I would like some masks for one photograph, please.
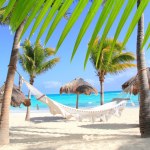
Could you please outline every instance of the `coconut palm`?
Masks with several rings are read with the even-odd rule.
[[[139,81],[140,101],[140,106],[139,121],[140,127],[141,137],[150,137],[150,95],[149,88],[148,79],[146,71],[146,64],[145,59],[144,50],[141,50],[142,43],[144,38],[144,14],[143,14],[140,19],[138,23],[137,38],[137,48],[136,52],[137,56],[137,61],[138,77]],[[137,6],[138,8],[142,0],[137,0]]]
[[[17,62],[18,58],[18,50],[20,45],[20,41],[21,35],[23,31],[24,26],[27,19],[27,17],[25,17],[19,24],[16,29],[15,31],[13,43],[11,54],[8,71],[7,74],[5,87],[4,92],[3,102],[2,105],[0,119],[0,145],[8,144],[9,142],[9,109],[12,92],[14,79],[16,67]],[[12,15],[14,11],[18,1],[9,1],[11,4],[11,2],[15,4],[10,6],[12,6],[12,7],[1,8],[3,2],[1,3],[0,1],[0,9],[1,7],[0,16],[0,24],[9,24],[11,19],[10,15]],[[7,8],[11,9],[9,10],[7,10]],[[8,4],[9,6],[9,3]]]
[[[18,53],[19,43],[19,39],[24,25],[24,21],[18,28],[15,33],[14,40],[12,48],[11,56],[8,68],[8,72],[7,74],[5,87],[3,100],[1,112],[0,123],[0,144],[8,144],[9,142],[9,109],[11,97],[14,80],[14,77],[16,68],[16,64],[18,59]]]
[[[102,52],[100,56],[98,62],[99,60],[98,65],[96,65],[97,57],[98,50],[101,39],[98,38],[100,37],[97,37],[91,50],[91,57],[90,59],[92,63],[97,71],[97,74],[99,78],[100,84],[101,89],[100,90],[101,97],[100,98],[100,104],[103,105],[104,103],[104,80],[106,75],[109,74],[117,74],[129,68],[137,66],[131,62],[135,60],[135,57],[133,53],[129,52],[123,52],[121,51],[122,45],[122,43],[117,41],[115,44],[113,51],[113,53],[110,61],[108,65],[109,54],[110,56],[110,51],[113,40],[114,39],[108,39],[110,38],[105,39],[105,41],[102,48]]]
[[[39,15],[39,19],[35,22],[35,26],[33,30],[31,31],[30,35],[32,35],[36,29],[40,24],[41,23],[43,18],[45,18],[45,25],[42,26],[43,29],[39,30],[42,33],[39,33],[38,37],[40,37],[48,26],[51,20],[49,17],[45,17],[45,13],[46,15],[48,11],[48,6],[52,6],[50,5],[54,2],[52,1],[41,1],[37,3],[33,0],[28,1],[28,4],[23,2],[25,0],[13,1],[2,0],[1,2],[0,0],[0,9],[5,3],[6,2],[9,6],[5,14],[5,17],[14,9],[13,13],[12,11],[11,23],[11,27],[13,31],[14,31],[17,38],[23,21],[30,13],[31,15],[27,19],[25,27],[23,33],[27,30],[30,24],[33,23],[33,19],[37,16]],[[91,39],[90,44],[92,46],[95,39],[104,24],[105,24],[105,29],[103,38],[104,40],[108,33],[116,18],[120,11],[120,10],[124,5],[125,0],[117,0],[113,1],[111,0],[107,0],[105,6],[100,14],[97,24],[95,28]],[[76,7],[73,12],[64,29],[60,39],[57,45],[57,49],[58,49],[73,26],[78,19],[84,9],[88,3],[88,0],[84,1],[80,0],[76,6]],[[80,30],[79,37],[82,37],[77,39],[76,45],[73,52],[72,57],[73,57],[77,49],[79,44],[83,37],[102,3],[102,1],[98,1],[94,0],[83,23],[82,30]],[[49,39],[69,7],[72,5],[73,1],[64,0],[63,7],[61,7],[60,11],[61,12],[56,15],[55,15],[54,22],[52,24],[47,34],[45,42]],[[124,11],[122,15],[116,31],[116,35],[115,38],[116,40],[120,33],[122,28],[126,22],[132,11],[136,2],[136,0],[128,0],[126,7],[124,7]],[[135,25],[138,21],[141,15],[144,11],[149,2],[149,0],[144,0],[139,4],[141,5],[140,9],[136,13],[126,35],[126,37],[124,40],[124,45],[125,45],[129,38],[135,27]],[[3,132],[2,126],[1,124],[0,135],[0,144],[5,144],[4,139],[5,139],[1,133]],[[18,38],[18,43],[14,42],[13,50],[11,56],[16,56],[15,53],[15,47],[17,50],[19,42]],[[9,81],[14,79],[14,75],[13,73],[10,79],[10,71],[8,71],[7,80],[6,82],[11,82]],[[10,66],[16,66],[15,61],[16,57],[12,57],[10,63],[11,61]],[[52,12],[51,10],[48,14],[53,16],[51,13],[57,12],[57,7],[55,7]],[[59,5],[59,6],[63,5],[61,0],[57,0],[55,4]],[[90,51],[87,51],[87,55],[86,58],[85,63],[86,65]],[[12,91],[12,83],[9,83],[10,87],[7,91]],[[5,120],[9,119],[7,115],[6,118],[3,120]],[[39,9],[42,5],[43,10]],[[6,128],[10,126],[8,126],[8,121],[7,122],[7,126],[5,126]],[[8,135],[8,131],[7,133],[4,132],[5,135]],[[106,19],[108,21],[105,23]],[[22,8],[26,8],[27,9],[22,9]],[[111,14],[110,16],[108,15]]]
[[[54,67],[55,64],[59,62],[59,58],[55,58],[51,59],[48,58],[54,54],[54,50],[50,48],[44,48],[38,41],[35,45],[31,45],[31,43],[27,38],[23,44],[23,54],[20,54],[19,57],[19,61],[24,70],[25,71],[29,74],[30,78],[30,84],[33,85],[35,77]],[[27,107],[26,120],[30,121],[30,107]]]
[[[3,144],[8,144],[9,142],[9,108],[11,99],[12,91],[14,80],[14,78],[16,67],[17,62],[18,58],[18,51],[20,43],[20,38],[24,25],[25,22],[23,20],[22,22],[18,27],[15,33],[13,43],[11,55],[10,60],[8,67],[8,72],[7,74],[5,87],[4,92],[3,101],[1,110],[0,123],[0,145]],[[0,21],[2,25],[5,24],[9,24],[9,19],[10,21],[9,14],[8,17],[2,22]],[[1,13],[6,11],[3,9],[1,9],[0,19],[2,20],[3,18],[3,14],[4,13]]]

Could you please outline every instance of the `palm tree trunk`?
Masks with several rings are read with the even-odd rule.
[[[103,105],[104,103],[104,75],[105,75],[104,71],[98,71],[98,73],[100,84],[100,105]]]
[[[137,52],[136,50],[137,56],[137,62],[138,76],[139,82],[140,100],[140,106],[139,121],[140,127],[141,137],[150,137],[150,98],[149,87],[147,74],[146,69],[145,57],[144,50],[141,50],[141,47],[144,36],[144,14],[143,14],[140,19],[138,23],[137,41]],[[142,0],[138,0],[137,3],[137,7],[138,7],[141,1]]]
[[[104,83],[101,79],[100,81],[100,105],[103,105],[104,103]]]
[[[28,106],[27,109],[26,114],[25,121],[30,121],[30,106]],[[30,84],[33,85],[34,81],[34,77],[30,76]],[[30,100],[31,98],[31,92],[29,90],[28,97]]]
[[[24,20],[21,25],[20,25],[16,31],[14,38],[14,40],[11,54],[9,66],[6,80],[4,92],[4,96],[2,105],[0,121],[0,145],[8,144],[9,142],[9,110],[11,99],[12,91],[14,80],[15,72],[18,56],[18,51],[20,43],[19,40],[21,34],[24,26]]]
[[[78,109],[78,106],[79,94],[77,94],[76,105],[76,109]]]

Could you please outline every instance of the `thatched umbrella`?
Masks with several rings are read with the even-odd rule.
[[[93,86],[92,88],[92,85],[85,81],[81,78],[76,78],[78,79],[75,79],[72,81],[66,84],[60,88],[60,94],[65,93],[73,93],[77,94],[76,107],[77,108],[78,108],[78,104],[79,94],[83,94],[90,95],[92,93],[98,94],[96,93],[98,93],[97,88],[96,90]]]
[[[28,99],[26,99],[25,94],[24,96],[23,92],[19,89],[20,88],[15,85],[13,85],[13,89],[11,99],[11,106],[15,107],[19,107],[21,104],[22,102],[25,106],[29,106],[30,104]],[[5,84],[0,88],[0,102],[4,101],[3,100],[3,96],[4,92]]]
[[[138,73],[137,75],[133,77],[127,81],[122,85],[122,88],[124,92],[136,95],[139,93],[139,86],[138,77]],[[149,86],[150,84],[150,68],[147,68],[147,74],[149,82]]]

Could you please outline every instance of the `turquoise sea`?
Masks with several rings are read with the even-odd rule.
[[[130,100],[128,101],[127,106],[128,107],[133,107],[131,104],[132,101],[135,105],[134,107],[139,107],[137,106],[139,105],[138,100],[138,96],[135,96],[131,95],[131,96],[127,94],[121,93],[121,91],[108,91],[110,92],[105,92],[104,98],[106,103],[110,102],[113,98],[120,98],[124,97],[125,98],[129,98],[130,96],[131,102]],[[92,107],[99,106],[100,100],[100,94],[97,95],[93,94],[89,95],[89,96],[82,94],[79,97],[79,108]],[[71,107],[75,107],[76,103],[76,95],[74,94],[61,94],[63,95],[57,94],[47,94],[47,96],[56,101],[60,103]],[[40,110],[44,110],[48,109],[48,106],[45,104],[41,102],[36,100],[34,96],[32,96],[31,99],[31,108],[32,110],[36,110],[38,105]],[[15,108],[11,107],[11,110],[24,110],[26,109],[22,104],[20,108]]]

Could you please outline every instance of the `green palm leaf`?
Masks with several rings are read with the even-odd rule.
[[[54,2],[54,4],[51,9],[44,22],[41,28],[37,37],[36,41],[38,41],[43,34],[46,29],[48,26],[50,22],[54,16],[54,15],[58,10],[62,1],[63,0],[58,0]]]
[[[91,51],[91,56],[90,61],[91,59],[92,63],[97,71],[101,71],[102,70],[106,73],[110,73],[110,72],[115,74],[116,73],[121,70],[121,67],[123,70],[123,67],[127,67],[127,65],[123,65],[126,64],[131,64],[131,67],[135,66],[135,65],[131,63],[131,62],[135,60],[135,57],[133,53],[129,52],[123,52],[118,49],[120,48],[121,50],[122,46],[122,43],[117,41],[115,44],[113,51],[113,54],[110,62],[108,65],[108,59],[112,43],[113,43],[113,39],[107,38],[104,41],[104,43],[102,47],[102,52],[100,56],[99,57],[98,64],[96,64],[97,60],[98,53],[99,49],[99,46],[101,42],[101,39],[97,38],[93,45]],[[116,65],[119,65],[117,69]],[[128,68],[130,68],[130,66],[128,65]]]
[[[147,49],[150,48],[150,44],[149,44]]]
[[[134,64],[128,63],[124,63],[122,64],[118,64],[112,65],[112,67],[109,71],[110,74],[117,74],[122,72],[129,68],[136,67],[136,65]]]
[[[57,45],[56,49],[56,53],[57,52],[62,43],[72,27],[78,18],[85,7],[87,5],[88,1],[89,0],[80,0],[77,5],[70,18],[63,31],[63,33],[62,33]]]
[[[129,52],[125,52],[127,53],[121,53],[114,56],[111,62],[112,64],[123,63],[129,61],[127,62],[131,61],[134,61],[135,59],[135,55]]]
[[[72,60],[75,54],[80,43],[80,42],[89,26],[96,14],[99,8],[102,3],[102,0],[98,0],[100,1],[94,1],[86,17],[84,21],[84,23],[83,23],[77,38],[73,51],[71,58],[71,60]]]
[[[73,1],[74,0],[68,0],[70,1],[66,0],[63,4],[59,11],[52,24],[49,30],[45,40],[45,45],[47,43],[53,32],[60,21],[68,9],[71,5]]]
[[[6,9],[5,8],[1,8],[0,11],[0,15],[3,15]]]
[[[49,59],[49,58],[53,53],[54,55],[54,50],[51,48],[43,48],[39,41],[33,45],[32,46],[30,42],[27,38],[27,40],[25,40],[23,48],[23,54],[20,54],[19,57],[19,61],[24,70],[31,76],[37,77],[35,76],[39,74],[40,74],[50,69],[58,62],[59,62],[59,58],[55,57],[57,58]]]
[[[25,24],[25,25],[20,38],[21,39],[24,34],[31,23],[35,17],[38,11],[39,11],[45,0],[39,0],[37,4],[36,2],[36,5],[33,9]]]
[[[118,14],[118,13],[122,7],[125,1],[123,0],[116,0],[116,2],[112,11],[109,17],[103,33],[102,36],[99,48],[97,58],[97,60],[96,65],[98,63],[98,59],[100,55],[102,48],[103,43],[110,29]]]
[[[108,64],[112,56],[112,52],[116,42],[120,34],[123,27],[131,12],[133,8],[137,1],[138,0],[128,0],[128,3],[125,8],[122,16],[117,27],[114,38],[111,48],[110,53],[110,55],[108,59]]]
[[[130,25],[128,29],[125,37],[123,42],[123,46],[125,46],[134,29],[140,18],[144,11],[146,7],[150,1],[150,0],[142,0],[134,16]]]
[[[44,4],[43,8],[41,9],[39,15],[37,17],[33,27],[32,26],[32,30],[31,30],[29,38],[31,37],[41,22],[45,15],[49,9],[53,2],[53,0],[47,0]]]
[[[28,62],[33,65],[31,65],[32,67],[34,64],[34,60],[32,58],[25,54],[22,54],[25,56],[23,56],[27,62]]]
[[[3,21],[7,18],[9,13],[10,13],[13,8],[16,1],[17,0],[12,0],[8,3],[6,11],[4,13],[3,17]]]
[[[16,1],[15,8],[12,13],[12,15],[10,21],[10,25],[13,31],[15,31],[20,24],[26,17],[31,15],[32,13],[32,17],[29,20],[27,25],[26,26],[22,35],[23,35],[29,26],[32,22],[32,19],[38,15],[37,19],[35,22],[31,32],[30,35],[31,36],[37,28],[47,12],[51,6],[54,2],[53,0],[47,0],[43,2],[43,6],[41,0],[38,1],[34,0],[18,0],[20,1]],[[92,37],[89,44],[90,45],[86,55],[84,67],[87,62],[90,54],[90,47],[92,46],[95,39],[104,24],[104,28],[107,28],[107,32],[110,27],[111,29],[112,24],[108,25],[110,26],[108,27],[107,23],[105,27],[105,21],[107,20],[108,16],[112,10],[113,7],[117,7],[117,8],[121,7],[121,4],[114,6],[116,4],[117,0],[107,0],[103,10],[102,11],[99,18],[94,31],[92,35]],[[76,21],[85,7],[88,2],[87,0],[83,0],[78,2],[77,6],[73,12],[73,13],[66,26],[57,45],[57,51],[60,46],[69,32]],[[132,22],[131,22],[126,35],[124,39],[124,46],[127,42],[132,33],[133,30],[139,19],[141,15],[144,11],[149,2],[149,0],[142,0],[139,7],[134,16]],[[131,12],[133,5],[134,2],[135,4],[135,0],[132,1],[134,1],[133,3],[131,0],[127,0],[131,2],[131,6],[129,6],[129,2],[127,3],[128,7],[127,7],[125,15],[124,13],[116,31],[115,38],[116,38],[116,40],[120,33],[122,28],[128,17]],[[8,4],[10,6],[7,11],[7,13],[12,11],[11,10],[14,2],[14,0],[13,1],[9,1]],[[1,0],[0,2],[0,6],[1,8],[6,1],[6,0]],[[77,49],[79,43],[78,41],[74,49]],[[33,7],[38,6],[40,7],[41,4],[41,9],[38,9]],[[97,1],[92,2],[96,4],[101,3],[98,1]],[[76,50],[73,50],[73,53],[72,55],[73,57]],[[116,9],[116,13],[119,13],[119,9]],[[114,17],[110,22],[113,22]],[[81,40],[83,38],[82,34],[81,36]],[[90,22],[85,25],[89,25]],[[84,30],[85,28],[86,30],[87,26],[85,26]],[[38,4],[39,1],[40,4]],[[48,39],[49,38],[45,39],[48,40]],[[56,0],[54,1],[57,2]],[[63,3],[65,2],[64,0]],[[60,4],[61,5],[62,1]]]
[[[85,67],[89,57],[91,48],[92,48],[94,41],[96,38],[98,34],[106,20],[108,15],[109,15],[114,5],[115,1],[111,0],[107,0],[105,5],[101,13],[95,28],[90,41],[89,44],[88,49],[86,55],[86,57],[84,63],[84,67]]]
[[[15,31],[26,17],[28,16],[29,12],[33,9],[33,5],[34,5],[38,2],[35,0],[29,0],[31,1],[27,0],[20,0],[15,4],[16,6],[14,10],[13,9],[14,13],[12,13],[11,21],[10,22],[11,27],[12,25],[12,30]]]
[[[40,74],[50,69],[56,65],[60,60],[59,58],[55,58],[51,60],[42,64],[37,70],[37,74]]]
[[[47,56],[50,56],[55,54],[55,49],[51,48],[45,48],[44,51],[46,52]]]
[[[0,8],[2,8],[4,3],[7,1],[5,0],[1,0],[0,3]]]
[[[150,36],[150,22],[149,24],[146,31],[143,42],[141,47],[141,51],[148,40]]]

